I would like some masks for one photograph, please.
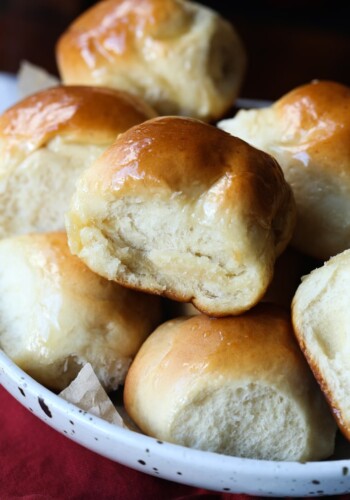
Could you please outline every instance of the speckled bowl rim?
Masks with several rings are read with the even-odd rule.
[[[160,441],[127,429],[120,428],[81,410],[44,387],[29,376],[13,362],[0,349],[0,384],[16,399],[34,414],[57,431],[62,433],[72,440],[101,455],[114,461],[148,474],[189,485],[217,491],[269,496],[318,496],[334,494],[342,494],[350,492],[350,459],[303,463],[291,462],[277,462],[239,458],[191,449],[181,446]],[[74,434],[68,430],[74,426]]]

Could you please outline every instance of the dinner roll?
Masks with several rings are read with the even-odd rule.
[[[294,192],[298,214],[293,243],[299,250],[316,258],[324,260],[350,247],[350,220],[348,215],[350,205],[350,88],[334,82],[326,81],[315,81],[309,84],[301,86],[287,94],[270,107],[260,109],[242,110],[232,119],[221,121],[219,127],[247,141],[253,145],[273,155],[282,167],[286,178]]]
[[[159,322],[159,304],[157,298],[128,290],[104,279],[90,271],[80,260],[70,254],[64,232],[14,236],[0,240],[0,346],[16,364],[41,383],[55,390],[62,390],[72,381],[85,363],[90,363],[103,386],[109,391],[115,389],[123,382],[131,360],[147,336]]]
[[[283,309],[269,304],[261,304],[244,315],[225,318],[212,318],[202,315],[172,320],[161,325],[147,339],[137,354],[126,377],[124,392],[124,401],[127,412],[143,432],[160,439],[194,448],[242,457],[273,460],[316,460],[327,457],[333,453],[336,426],[321,392],[294,338],[289,316]]]
[[[58,67],[62,80],[67,84],[77,84],[100,85],[129,91],[142,97],[162,115],[177,114],[195,117],[207,120],[220,118],[233,103],[238,95],[245,74],[246,60],[245,49],[234,27],[217,13],[210,9],[194,2],[179,0],[108,0],[97,3],[75,20],[59,39],[56,50]]]
[[[140,99],[124,92],[100,88],[72,86],[58,86],[39,92],[26,98],[9,109],[0,118],[0,238],[16,234],[60,230],[64,229],[64,215],[75,187],[77,177],[113,142],[117,135],[134,125],[154,116],[154,111]]]
[[[350,365],[349,361],[350,343],[349,325],[350,321],[350,310],[349,306],[350,292],[350,250],[347,250],[328,260],[322,267],[316,269],[306,276],[297,291],[293,301],[292,312],[293,324],[296,336],[310,366],[329,402],[331,408],[339,426],[345,436],[350,440],[350,407],[349,403],[350,387]]]
[[[94,271],[125,286],[161,295],[183,302],[192,301],[197,308],[210,315],[236,314],[251,307],[262,297],[272,278],[275,259],[285,248],[293,232],[295,209],[292,194],[280,168],[273,158],[216,128],[194,119],[179,117],[163,117],[147,121],[121,135],[115,142],[80,179],[67,216],[67,228],[71,250]]]

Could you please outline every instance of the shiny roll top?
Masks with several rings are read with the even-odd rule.
[[[206,120],[218,118],[232,105],[238,94],[245,71],[246,60],[245,51],[235,29],[217,13],[195,2],[179,0],[107,0],[98,3],[78,17],[60,38],[57,45],[57,62],[62,79],[67,84],[79,84],[100,85],[127,90],[144,98],[161,114],[177,114],[199,117]]]
[[[332,81],[315,81],[309,84],[301,86],[293,90],[278,100],[274,106],[277,118],[280,125],[280,141],[293,152],[298,155],[306,167],[309,162],[316,162],[320,171],[324,170],[332,172],[337,175],[345,174],[350,175],[350,87]]]
[[[293,236],[293,244],[302,252],[323,260],[350,247],[350,223],[347,215],[350,209],[350,88],[335,82],[327,81],[315,81],[295,89],[288,93],[269,107],[261,109],[242,110],[233,118],[219,122],[218,127],[245,140],[275,157],[283,170],[287,180],[293,189],[298,211],[296,230]]]
[[[290,191],[284,180],[280,167],[272,157],[258,151],[239,139],[233,138],[217,129],[193,119],[170,117],[163,117],[151,120],[131,129],[124,134],[100,157],[86,174],[83,182],[88,190],[119,196],[132,192],[136,194],[141,193],[147,196],[146,189],[150,188],[149,194],[150,198],[153,191],[162,190],[193,198],[215,186],[215,191],[208,204],[208,218],[215,209],[222,210],[237,205],[263,224],[270,224]],[[284,246],[285,242],[282,237],[280,243]]]
[[[65,233],[48,233],[16,236],[2,239],[0,243],[0,343],[3,350],[16,364],[41,383],[54,390],[62,390],[73,380],[84,364],[90,363],[101,383],[108,392],[123,384],[130,362],[147,336],[160,321],[160,304],[156,297],[134,292],[104,279],[90,271],[82,262],[70,254]]]
[[[0,117],[0,146],[2,154],[19,150],[27,154],[43,146],[56,136],[63,136],[67,141],[103,145],[111,143],[119,133],[123,132],[135,124],[155,116],[154,110],[140,99],[125,92],[100,87],[78,86],[61,86],[49,88],[29,96],[8,109]]]

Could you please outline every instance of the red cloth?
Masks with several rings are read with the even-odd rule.
[[[110,499],[123,500],[163,500],[195,498],[202,500],[220,499],[229,500],[245,500],[252,498],[247,495],[234,495],[209,491],[175,483],[141,473],[102,457],[72,441],[48,426],[26,409],[0,386],[0,500],[20,499],[25,500],[90,500]]]
[[[75,443],[42,422],[19,403],[0,386],[0,500],[141,500],[182,500],[187,499],[210,500],[249,500],[257,498],[253,496],[214,492],[175,483],[141,473],[109,460]],[[349,500],[349,495],[340,495],[337,500]]]

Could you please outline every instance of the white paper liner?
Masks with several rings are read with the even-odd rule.
[[[20,68],[17,75],[17,83],[19,98],[22,99],[28,96],[45,89],[55,86],[60,85],[60,80],[54,76],[50,74],[45,70],[25,60],[20,63]]]
[[[76,378],[72,381],[70,385],[59,394],[62,398],[83,410],[121,427],[128,428],[100,383],[90,363],[86,363],[80,371]]]

